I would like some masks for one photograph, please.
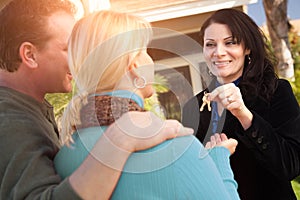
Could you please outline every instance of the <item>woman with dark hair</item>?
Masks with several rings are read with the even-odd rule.
[[[235,153],[230,160],[234,172],[235,178],[239,185],[238,189],[241,199],[296,199],[290,181],[299,175],[300,167],[300,117],[299,106],[294,96],[289,82],[278,78],[274,70],[275,60],[268,49],[266,38],[260,29],[248,15],[235,9],[223,9],[216,12],[205,21],[200,31],[200,39],[205,59],[213,78],[208,87],[186,103],[183,109],[183,125],[194,128],[197,137],[200,141],[205,143],[211,138],[215,139],[215,133],[225,133],[228,137],[237,139],[239,143]],[[204,94],[211,103],[212,111],[206,107],[200,110]]]

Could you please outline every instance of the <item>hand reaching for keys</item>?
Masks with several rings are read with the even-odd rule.
[[[210,141],[206,143],[205,148],[210,149],[208,148],[212,148],[216,146],[222,146],[228,149],[229,150],[231,155],[235,152],[236,147],[238,143],[236,139],[230,138],[228,139],[226,135],[227,134],[221,133],[222,134],[215,133],[215,134],[211,136]]]

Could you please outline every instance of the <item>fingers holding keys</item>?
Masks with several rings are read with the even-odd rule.
[[[238,111],[239,112],[240,112],[244,106],[244,102],[239,88],[232,83],[230,83],[218,87],[210,93],[207,94],[207,96],[208,100],[213,101],[219,102],[223,107],[232,112],[233,115],[236,115]]]
[[[223,100],[227,98],[228,97],[233,94],[232,89],[233,87],[237,87],[232,83],[230,83],[228,84],[222,85],[216,88],[210,93],[208,93],[208,99],[211,101]]]
[[[224,108],[231,112],[231,114],[237,118],[241,124],[245,131],[247,129],[252,125],[253,116],[252,112],[245,106],[240,89],[232,83],[228,83],[230,84],[225,84],[220,86],[215,89],[210,93],[207,93],[207,100],[210,101],[214,101],[218,103],[218,110],[219,112],[219,108]]]
[[[229,83],[218,87],[212,91],[212,92],[208,94],[208,99],[211,101],[218,101],[223,104],[224,107],[229,104],[237,100],[238,96],[239,96],[238,93],[240,93],[239,88],[234,85],[233,83]]]

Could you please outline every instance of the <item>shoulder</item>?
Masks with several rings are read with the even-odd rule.
[[[278,79],[277,82],[277,89],[291,89],[291,86],[290,82],[284,79]]]
[[[51,129],[46,129],[36,120],[26,115],[21,114],[19,115],[11,115],[4,117],[0,115],[0,143],[6,146],[7,148],[12,147],[12,152],[14,148],[19,148],[19,145],[27,146],[31,148],[35,146],[35,145],[40,146],[44,146],[58,144],[58,139],[53,128]],[[53,130],[52,132],[49,131]]]
[[[4,104],[0,103],[0,135],[6,134],[10,137],[14,137],[12,136],[20,134],[26,135],[26,133],[39,131],[40,127],[38,122],[42,120],[43,119],[36,117],[34,113],[27,112],[27,111],[20,108],[11,106],[11,104]],[[4,107],[7,106],[6,108]]]
[[[45,141],[52,146],[55,142],[56,144],[58,140],[55,130],[53,126],[46,118],[42,113],[37,110],[33,110],[29,107],[23,104],[19,101],[12,99],[12,101],[0,99],[0,143],[8,147],[8,143],[12,148],[16,148],[20,144],[34,147],[35,144],[41,144],[46,146]]]
[[[289,118],[295,117],[299,115],[299,105],[293,92],[291,85],[287,80],[279,79],[278,78],[277,86],[274,94],[271,100],[272,111],[276,116],[280,116],[281,120],[283,118],[291,119]]]
[[[13,91],[8,90],[8,93],[3,93],[7,90],[0,89],[0,128],[2,133],[4,131],[2,130],[18,131],[18,130],[24,133],[28,130],[35,130],[39,129],[41,123],[45,123],[49,122],[46,118],[45,113],[42,109],[43,104],[26,95]]]
[[[283,79],[278,79],[277,84],[277,85],[273,98],[274,99],[278,98],[289,99],[295,100],[295,98],[292,88],[291,84],[287,80]]]

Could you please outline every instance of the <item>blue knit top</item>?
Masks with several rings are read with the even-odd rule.
[[[232,172],[229,161],[230,151],[224,147],[216,147],[210,150],[206,150],[200,142],[192,135],[168,140],[152,148],[131,154],[125,165],[118,183],[110,199],[135,200],[133,199],[142,200],[179,200],[192,199],[219,200],[239,199],[237,191],[237,185]],[[73,138],[74,142],[71,147],[63,146],[56,156],[54,161],[57,172],[63,178],[68,177],[71,173],[77,169],[87,156],[106,128],[107,127],[91,127],[78,130],[73,134]],[[140,97],[131,93],[124,91],[101,94],[98,95],[111,95],[134,99],[141,107],[144,103]]]

